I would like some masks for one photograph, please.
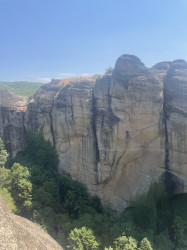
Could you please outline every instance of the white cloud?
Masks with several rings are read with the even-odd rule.
[[[89,73],[70,73],[62,72],[64,73],[59,73],[59,75],[61,78],[65,78],[78,77],[87,77],[93,75]]]
[[[47,83],[51,81],[51,78],[45,77],[37,77],[37,81],[45,83]]]
[[[77,73],[61,72],[63,73],[58,73],[54,74],[54,73],[49,77],[47,77],[50,75],[46,74],[47,75],[49,75],[47,76],[42,76],[35,74],[33,74],[29,75],[29,78],[33,78],[31,79],[37,82],[40,82],[47,83],[51,81],[51,79],[65,79],[75,77],[88,77],[94,75],[90,73]]]
[[[46,83],[50,82],[52,77],[45,77],[47,76],[43,77],[42,75],[42,77],[36,74],[30,74],[29,77],[31,81],[41,82]]]

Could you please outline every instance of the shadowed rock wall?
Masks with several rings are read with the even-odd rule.
[[[6,148],[9,152],[10,156],[15,156],[18,151],[22,150],[25,146],[25,137],[24,116],[26,111],[27,103],[27,98],[21,97],[19,97],[5,89],[1,88],[0,89],[0,136],[4,142],[6,146]]]

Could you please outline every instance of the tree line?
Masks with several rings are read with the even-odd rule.
[[[62,175],[58,173],[57,168],[59,161],[57,152],[50,142],[45,140],[43,135],[31,132],[27,132],[27,145],[25,150],[12,159],[8,159],[8,154],[1,140],[0,141],[0,194],[9,205],[14,212],[31,220],[39,225],[61,244],[71,249],[146,249],[166,250],[177,249],[187,249],[187,243],[186,239],[187,231],[187,199],[185,195],[168,196],[165,192],[163,183],[153,183],[147,193],[135,197],[129,201],[129,206],[123,213],[119,214],[108,206],[103,206],[98,198],[90,196],[85,186],[74,180],[67,174]]]

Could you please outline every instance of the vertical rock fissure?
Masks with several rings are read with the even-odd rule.
[[[173,193],[175,188],[172,179],[172,175],[169,170],[170,170],[169,161],[169,146],[168,129],[168,123],[167,125],[168,117],[167,107],[166,98],[166,90],[164,85],[163,94],[164,99],[163,104],[163,114],[164,132],[164,137],[165,135],[164,144],[165,153],[164,164],[165,171],[164,174],[164,180],[165,188],[167,193]]]
[[[70,96],[71,100],[71,117],[73,122],[75,123],[74,116],[73,103],[72,97],[73,99],[72,94],[71,92]]]
[[[166,108],[165,92],[165,88],[163,91],[164,100],[163,105],[163,117],[164,129],[165,139],[164,144],[165,148],[165,152],[164,167],[167,172],[169,169],[169,146],[168,131],[167,122],[168,116]]]
[[[53,122],[52,113],[54,105],[54,101],[56,100],[53,100],[51,109],[49,113],[50,121],[50,127],[52,138],[53,146],[56,147],[56,142],[54,132]]]
[[[112,133],[112,132],[114,124],[119,122],[121,120],[116,116],[114,114],[112,108],[112,104],[111,89],[111,77],[109,80],[109,83],[107,95],[108,99],[107,97],[108,105],[108,112],[109,116],[108,119],[109,117],[108,123],[110,127],[111,131],[111,135]]]
[[[92,114],[91,123],[93,135],[93,139],[95,152],[96,166],[96,171],[98,171],[98,164],[100,160],[99,148],[98,147],[97,131],[96,125],[97,115],[96,100],[96,99],[93,92],[92,93]]]
[[[111,80],[110,78],[108,89],[108,94],[107,92],[108,96],[108,107],[109,113],[112,113],[111,102],[111,96],[110,92],[111,86]]]
[[[165,153],[164,166],[165,170],[164,175],[164,181],[166,192],[169,194],[173,194],[181,185],[180,181],[179,180],[176,175],[173,174],[170,169],[170,157],[169,140],[168,129],[168,125],[169,113],[167,103],[167,96],[165,87],[164,85],[163,95],[164,99],[163,106],[163,116],[164,130],[165,142],[164,140]]]
[[[23,119],[22,117],[23,123],[23,134],[22,132],[23,136],[23,148],[27,147],[26,146],[27,141],[26,143],[27,140],[27,130],[25,125],[25,121],[26,119],[25,118],[26,112],[22,112],[22,115]]]
[[[64,86],[62,85],[56,94],[53,98],[54,98],[52,102],[51,109],[49,113],[50,123],[50,129],[52,137],[52,142],[54,147],[56,147],[55,133],[54,132],[53,119],[52,114],[54,106],[55,101],[55,97],[56,99],[63,88]]]

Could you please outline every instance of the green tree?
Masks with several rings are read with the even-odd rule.
[[[33,163],[40,166],[41,167],[46,169],[47,170],[57,170],[57,167],[59,162],[58,155],[55,149],[52,145],[50,141],[46,141],[43,136],[42,134],[37,134],[30,131],[28,131],[27,134],[27,146],[25,152],[27,156],[31,159]]]
[[[144,238],[140,243],[140,245],[139,250],[153,250],[153,249],[151,245],[151,244],[147,238]]]
[[[44,182],[42,186],[37,187],[33,187],[33,197],[32,195],[33,206],[37,209],[42,209],[45,207],[50,207],[55,209],[53,210],[58,210],[59,203],[58,194],[55,189],[55,183],[53,182]]]
[[[187,244],[186,233],[187,229],[186,225],[186,221],[183,221],[181,217],[180,216],[176,216],[174,219],[174,223],[173,227],[174,233],[174,240],[176,245],[176,249],[187,249]]]
[[[5,168],[6,167],[1,167],[0,170],[0,188],[5,188],[10,191],[11,189],[11,179],[10,170]]]
[[[113,67],[111,66],[107,67],[105,70],[105,74],[112,74],[113,70]]]
[[[8,156],[8,154],[6,150],[5,151],[5,147],[3,143],[1,137],[0,139],[0,167],[4,167],[5,164],[7,160]]]
[[[141,194],[130,201],[130,205],[134,208],[133,211],[133,217],[136,224],[144,231],[153,230],[155,233],[157,221],[157,205],[161,200],[165,198],[166,195],[164,185],[161,183],[152,183],[147,193]]]
[[[29,170],[25,167],[21,165],[18,163],[14,163],[10,171],[11,179],[11,193],[15,201],[17,206],[22,210],[22,208],[30,208],[32,203],[31,204],[32,192],[32,184],[29,180],[30,174]]]
[[[66,174],[59,178],[59,183],[60,189],[59,187],[60,198],[66,211],[68,212],[71,218],[78,218],[79,215],[83,213],[87,212],[87,210],[91,208],[92,199],[91,199],[85,186],[78,182],[73,180],[70,175]]]
[[[70,244],[68,247],[74,250],[87,250],[98,249],[99,245],[99,244],[96,240],[95,236],[93,234],[92,230],[85,228],[87,227],[83,227],[79,229],[76,228],[70,232],[69,237],[68,239]]]
[[[162,250],[173,250],[174,248],[174,243],[170,240],[169,235],[170,234],[166,231],[164,232],[163,232],[155,237],[155,241],[154,246],[157,248],[155,249]]]
[[[114,247],[115,245],[114,249],[117,250],[133,250],[137,249],[137,242],[134,238],[130,237],[132,236],[128,237],[123,234],[123,235],[117,238],[114,242]]]

